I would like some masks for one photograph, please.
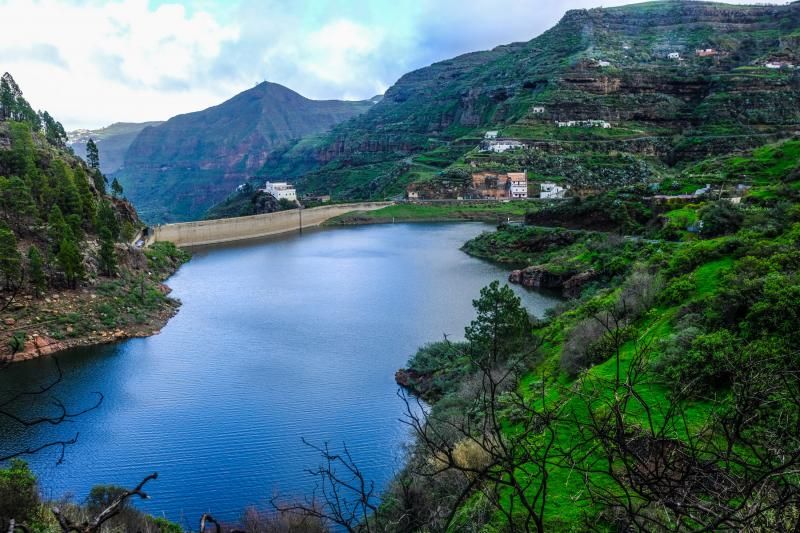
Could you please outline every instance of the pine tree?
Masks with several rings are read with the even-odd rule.
[[[118,222],[113,208],[109,202],[105,201],[100,204],[97,211],[96,224],[99,233],[103,228],[108,229],[113,239],[116,240],[119,238],[120,228],[119,222]]]
[[[56,254],[58,252],[58,248],[64,237],[68,228],[67,224],[64,218],[61,210],[58,205],[54,205],[51,210],[48,217],[48,236],[53,250]]]
[[[16,175],[22,177],[28,175],[36,169],[35,154],[35,148],[31,128],[29,124],[16,122],[9,125],[9,135],[11,143],[11,150],[7,154],[5,159],[9,175]]]
[[[43,126],[46,139],[52,144],[59,147],[66,147],[67,136],[62,124],[54,119],[47,111],[45,111],[40,113],[39,117]]]
[[[7,71],[0,79],[0,120],[12,120],[16,109],[16,98],[21,95],[19,88],[9,73]]]
[[[47,286],[47,280],[44,268],[44,261],[40,252],[36,246],[32,245],[28,251],[29,275],[29,280],[34,292],[37,297],[43,294]]]
[[[96,211],[95,197],[90,186],[85,172],[79,167],[74,174],[74,181],[81,200],[82,212],[83,219],[94,226]]]
[[[77,287],[77,282],[83,278],[84,272],[82,257],[74,236],[68,226],[66,226],[67,230],[60,244],[58,253],[56,259],[60,268],[64,274],[67,281],[68,286],[73,289]]]
[[[82,219],[79,215],[75,214],[71,214],[65,217],[65,221],[67,225],[70,229],[76,241],[79,242],[83,240],[84,234],[82,224]]]
[[[62,185],[62,194],[63,202],[62,207],[67,215],[74,214],[80,216],[83,214],[83,206],[78,189],[72,176],[68,176],[64,183]]]
[[[0,210],[4,211],[15,227],[19,228],[21,222],[28,217],[35,216],[37,212],[36,206],[27,183],[17,176],[7,179],[0,177]]]
[[[21,257],[17,247],[17,239],[13,232],[5,225],[0,225],[0,272],[3,276],[6,289],[10,289],[20,280],[21,268]]]
[[[107,178],[101,173],[99,169],[94,169],[91,173],[91,177],[97,191],[102,195],[106,195],[106,186],[108,182]]]
[[[112,193],[115,197],[117,196],[121,196],[123,193],[123,188],[122,186],[117,179],[118,178],[114,178],[111,184],[111,189]]]
[[[99,151],[97,146],[95,142],[90,138],[86,145],[86,157],[88,165],[92,169],[99,169],[100,163],[99,155]]]
[[[104,228],[100,230],[100,242],[99,261],[101,270],[109,277],[113,277],[116,276],[117,270],[117,259],[116,255],[115,242],[108,228]]]

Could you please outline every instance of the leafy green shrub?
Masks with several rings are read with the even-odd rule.
[[[672,305],[681,304],[689,298],[696,288],[696,283],[691,275],[684,275],[672,280],[662,291],[658,300],[665,305]]]
[[[27,336],[25,332],[15,332],[11,337],[8,342],[12,355],[20,352],[24,349]]]
[[[35,516],[40,503],[35,476],[24,461],[17,459],[13,459],[6,468],[0,469],[0,518],[14,519],[18,522],[28,522]]]
[[[145,250],[149,268],[156,271],[162,272],[166,270],[170,270],[189,260],[191,254],[179,248],[170,242],[155,242]]]
[[[458,356],[466,350],[466,343],[453,343],[445,341],[439,341],[426,344],[420,348],[414,356],[409,360],[408,367],[409,369],[422,374],[428,374],[433,373],[446,367],[453,363]]]
[[[706,206],[700,210],[699,216],[703,224],[700,232],[703,237],[714,237],[734,233],[740,229],[744,221],[744,214],[741,208],[724,199]]]
[[[155,517],[152,521],[154,526],[158,528],[160,532],[165,533],[183,533],[181,526],[162,517]]]
[[[671,383],[677,387],[691,387],[697,391],[726,387],[730,385],[731,370],[735,368],[740,342],[731,331],[723,329],[710,333],[702,333],[697,327],[688,327],[671,336],[662,342],[661,350],[662,356],[656,366],[657,370]]]
[[[96,307],[97,312],[100,316],[101,322],[107,327],[116,327],[118,319],[118,314],[116,309],[111,304],[106,302],[101,302]]]
[[[124,494],[128,490],[123,487],[112,485],[98,485],[93,487],[87,497],[86,504],[90,512],[97,514],[111,505],[116,499]],[[121,511],[130,505],[127,500],[122,504]]]
[[[737,238],[731,237],[717,239],[704,241],[699,241],[677,248],[670,259],[666,271],[667,276],[676,276],[689,273],[700,265],[722,257],[731,254],[739,248],[740,242]]]

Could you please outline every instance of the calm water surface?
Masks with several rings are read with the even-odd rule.
[[[400,224],[325,230],[287,238],[200,250],[168,283],[183,303],[179,314],[156,336],[103,347],[77,350],[60,357],[66,376],[56,393],[74,408],[91,403],[93,390],[105,394],[103,405],[71,425],[20,432],[0,425],[1,446],[22,446],[80,432],[78,444],[68,448],[63,465],[54,465],[57,453],[42,453],[30,459],[46,495],[57,498],[69,493],[81,501],[95,484],[134,485],[147,474],[157,470],[159,478],[147,486],[152,499],[137,505],[148,512],[193,525],[207,510],[222,519],[235,520],[247,505],[264,505],[275,491],[293,496],[312,489],[315,482],[303,469],[318,465],[319,457],[301,444],[301,437],[315,443],[347,444],[359,464],[381,487],[401,465],[402,445],[408,441],[407,429],[398,420],[404,415],[393,376],[420,344],[441,339],[443,333],[461,339],[464,327],[473,317],[471,302],[491,280],[506,278],[505,270],[468,256],[458,249],[468,239],[491,227],[481,224]],[[0,390],[34,385],[53,369],[52,361],[42,360],[19,364],[0,373]],[[539,316],[556,301],[551,297],[519,290],[528,309]],[[44,409],[43,400],[30,410]]]

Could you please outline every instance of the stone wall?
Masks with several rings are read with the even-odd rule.
[[[369,202],[324,206],[302,210],[302,216],[297,209],[251,216],[160,225],[152,227],[146,244],[161,241],[170,241],[179,246],[195,246],[243,240],[296,231],[301,228],[301,217],[303,228],[317,226],[334,217],[353,211],[370,211],[392,205],[392,202]]]

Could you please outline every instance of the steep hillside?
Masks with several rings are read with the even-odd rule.
[[[145,251],[130,244],[143,224],[129,202],[106,192],[106,179],[99,170],[88,165],[68,150],[64,128],[46,112],[34,112],[11,77],[5,74],[0,85],[0,320],[0,365],[53,353],[76,345],[102,343],[125,337],[151,335],[175,312],[177,302],[167,297],[170,289],[160,284],[186,257],[167,242]]]
[[[351,102],[310,100],[280,85],[265,82],[217,106],[202,111],[174,117],[160,126],[145,128],[137,137],[126,154],[123,168],[116,174],[125,187],[128,196],[147,221],[185,220],[199,218],[212,205],[260,169],[272,151],[288,141],[324,131],[373,107],[372,101]]]
[[[110,174],[116,171],[122,166],[125,154],[136,136],[146,127],[159,125],[163,122],[146,122],[144,123],[115,123],[107,127],[95,130],[77,130],[68,132],[68,138],[67,145],[73,149],[76,155],[84,159],[86,158],[86,144],[89,139],[93,139],[97,145],[102,155],[100,170],[105,174]]]
[[[324,135],[303,139],[268,157],[259,177],[293,177],[303,192],[333,193],[337,197],[366,198],[399,195],[411,181],[434,179],[439,171],[453,164],[511,170],[530,170],[533,178],[566,180],[586,189],[601,188],[612,182],[642,181],[669,173],[670,169],[712,154],[750,148],[788,135],[800,122],[800,78],[793,66],[800,58],[800,4],[777,6],[744,6],[671,0],[614,8],[570,11],[555,27],[527,43],[517,43],[444,61],[404,75],[372,110]],[[524,150],[490,156],[473,150],[488,129],[499,129],[501,137],[518,139],[527,146]],[[611,128],[558,127],[556,121],[607,120]]]
[[[798,378],[800,303],[800,141],[794,139],[731,155],[710,157],[675,174],[675,191],[694,188],[698,173],[712,180],[711,190],[690,199],[678,194],[665,198],[634,187],[618,188],[582,202],[577,199],[526,216],[531,226],[504,225],[465,244],[465,252],[509,266],[509,281],[532,288],[558,290],[566,297],[563,303],[532,323],[510,288],[492,284],[475,301],[476,318],[464,328],[466,342],[442,341],[424,345],[395,376],[398,383],[426,401],[430,409],[420,409],[411,397],[406,419],[416,438],[408,464],[382,497],[380,510],[369,517],[373,530],[409,531],[791,531],[800,526],[798,468],[800,461]],[[737,179],[746,173],[750,186],[742,187]],[[556,222],[574,229],[550,227]]]

